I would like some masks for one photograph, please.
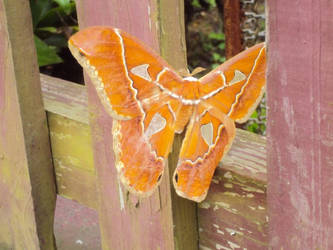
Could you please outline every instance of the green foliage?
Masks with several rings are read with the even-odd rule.
[[[39,67],[57,63],[61,63],[62,61],[62,59],[57,55],[56,51],[56,47],[47,45],[47,44],[40,39],[35,35],[34,34],[34,39],[37,51],[37,55]]]
[[[266,105],[259,105],[252,115],[251,116],[249,120],[246,124],[244,128],[249,131],[259,134],[265,135],[266,131]]]
[[[202,1],[209,5],[210,8],[215,8],[216,6],[216,1],[214,0],[204,0]],[[199,0],[191,0],[193,1],[191,3],[193,7],[198,8],[202,8],[202,6]]]
[[[212,68],[215,68],[224,62],[226,59],[224,55],[225,43],[225,37],[224,33],[218,33],[213,32],[209,33],[208,37],[210,41],[210,45],[209,45],[212,55],[213,62],[212,64]]]
[[[77,28],[75,17],[75,4],[73,0],[30,0],[31,11],[32,13],[33,26],[35,37],[35,42],[37,53],[39,66],[49,65],[59,63],[63,61],[59,54],[62,49],[67,47],[68,36],[72,34]]]

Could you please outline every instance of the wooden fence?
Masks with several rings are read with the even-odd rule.
[[[113,162],[111,128],[112,120],[103,110],[88,79],[85,86],[39,74],[37,65],[28,0],[0,0],[0,93],[0,249],[56,249],[53,234],[53,221],[56,194],[69,198],[98,211],[103,249],[279,249],[333,249],[333,174],[333,69],[333,45],[331,37],[333,33],[332,5],[329,0],[305,1],[299,6],[299,1],[275,0],[268,1],[268,105],[269,109],[268,126],[268,149],[266,155],[266,138],[240,130],[229,153],[218,168],[206,200],[198,205],[178,197],[170,186],[170,174],[166,173],[159,189],[152,197],[140,200],[133,196],[126,194],[119,184]],[[186,52],[184,36],[183,1],[179,0],[107,0],[77,0],[77,8],[80,27],[95,25],[112,25],[123,29],[139,38],[159,52],[165,59],[177,69],[186,68]],[[181,139],[177,137],[174,149],[169,159],[169,171],[173,171]],[[269,168],[267,182],[266,164]]]

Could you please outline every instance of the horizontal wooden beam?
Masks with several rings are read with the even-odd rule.
[[[266,138],[262,136],[246,131],[239,129],[237,129],[236,137],[230,150],[223,160],[220,164],[220,167],[226,170],[229,170],[250,179],[257,180],[265,183],[267,181],[266,166]],[[48,115],[56,114],[70,119],[79,123],[89,124],[87,104],[87,95],[85,86],[42,74],[40,74],[45,108],[50,114]]]
[[[208,249],[217,246],[231,248],[235,246],[246,247],[250,246],[254,249],[267,249],[267,229],[266,188],[267,181],[266,170],[266,138],[243,130],[237,129],[236,137],[230,150],[224,158],[216,172],[208,195],[205,201],[198,205],[198,216],[200,243],[202,249]],[[92,150],[91,138],[87,106],[87,95],[85,86],[44,75],[41,75],[41,79],[45,108],[48,112],[48,118],[51,137],[52,150],[56,175],[57,185],[59,194],[96,210],[96,178]]]

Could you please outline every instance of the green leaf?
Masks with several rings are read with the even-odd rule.
[[[53,26],[58,27],[57,23],[61,20],[61,18],[65,19],[66,17],[67,16],[75,10],[75,3],[73,2],[71,2],[69,6],[69,9],[65,9],[60,6],[50,9],[45,15],[42,20],[41,20],[39,25],[43,27],[46,26]],[[70,12],[68,15],[67,12]]]
[[[216,1],[214,0],[206,0],[206,1],[210,6],[210,8],[215,8],[216,6]]]
[[[225,43],[223,42],[219,44],[218,47],[219,49],[224,50],[225,48]]]
[[[207,36],[211,39],[217,40],[221,41],[225,39],[225,37],[224,33],[217,33],[213,32],[211,33]]]
[[[55,2],[60,6],[67,15],[71,14],[72,10],[72,4],[73,4],[71,0],[52,0]]]
[[[62,59],[58,56],[56,52],[56,48],[48,45],[36,36],[34,36],[34,37],[37,53],[39,67],[44,66],[52,64],[61,63],[62,61]]]
[[[67,47],[67,42],[68,42],[66,38],[61,34],[55,34],[50,36],[43,40],[49,45],[54,46],[57,48],[63,48]]]
[[[52,2],[48,0],[30,0],[30,4],[32,16],[34,30],[36,28],[39,23],[47,14],[52,8]]]
[[[212,57],[213,55],[213,60],[219,63],[221,63],[225,61],[225,57],[223,56],[221,56],[221,54],[214,52],[213,51]]]
[[[193,0],[192,2],[192,6],[197,8],[201,8],[201,4],[200,4],[199,0]]]
[[[55,27],[41,27],[36,29],[38,30],[36,31],[44,31],[52,33],[58,33],[58,29]]]
[[[258,114],[256,110],[252,113],[251,118],[258,118]]]
[[[250,124],[247,128],[248,131],[252,132],[257,133],[258,129],[258,124],[256,123],[252,123],[254,124]]]

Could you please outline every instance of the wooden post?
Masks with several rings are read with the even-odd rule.
[[[0,198],[0,249],[55,249],[55,245],[53,233],[53,223],[56,193],[55,188],[48,133],[45,113],[42,101],[39,74],[34,43],[29,2],[24,0],[0,0],[0,7]]]
[[[92,85],[87,81],[88,98],[94,150],[94,157],[97,174],[97,184],[100,196],[99,213],[103,249],[198,249],[196,214],[196,207],[194,203],[175,197],[173,189],[170,184],[171,178],[167,170],[159,189],[149,198],[139,200],[135,197],[128,194],[118,182],[112,150],[112,120],[105,112]],[[125,1],[107,0],[102,1],[86,0],[79,0],[77,5],[80,27],[95,25],[107,25],[120,28],[132,34],[162,54],[177,70],[186,67],[183,12],[183,2],[179,0],[144,0],[140,1],[132,0]],[[174,168],[176,155],[170,157],[170,169]],[[176,151],[180,143],[176,143]]]
[[[225,37],[225,54],[227,59],[228,59],[239,53],[243,50],[242,45],[241,35],[240,18],[241,17],[240,10],[240,1],[238,0],[219,0],[222,1],[223,7],[223,13],[224,19],[223,21]]]
[[[331,1],[327,0],[301,2],[284,0],[272,0],[267,2],[269,12],[268,19],[269,36],[268,43],[268,70],[267,74],[268,82],[268,160],[268,203],[270,214],[270,249],[333,249],[333,99],[333,6]]]

